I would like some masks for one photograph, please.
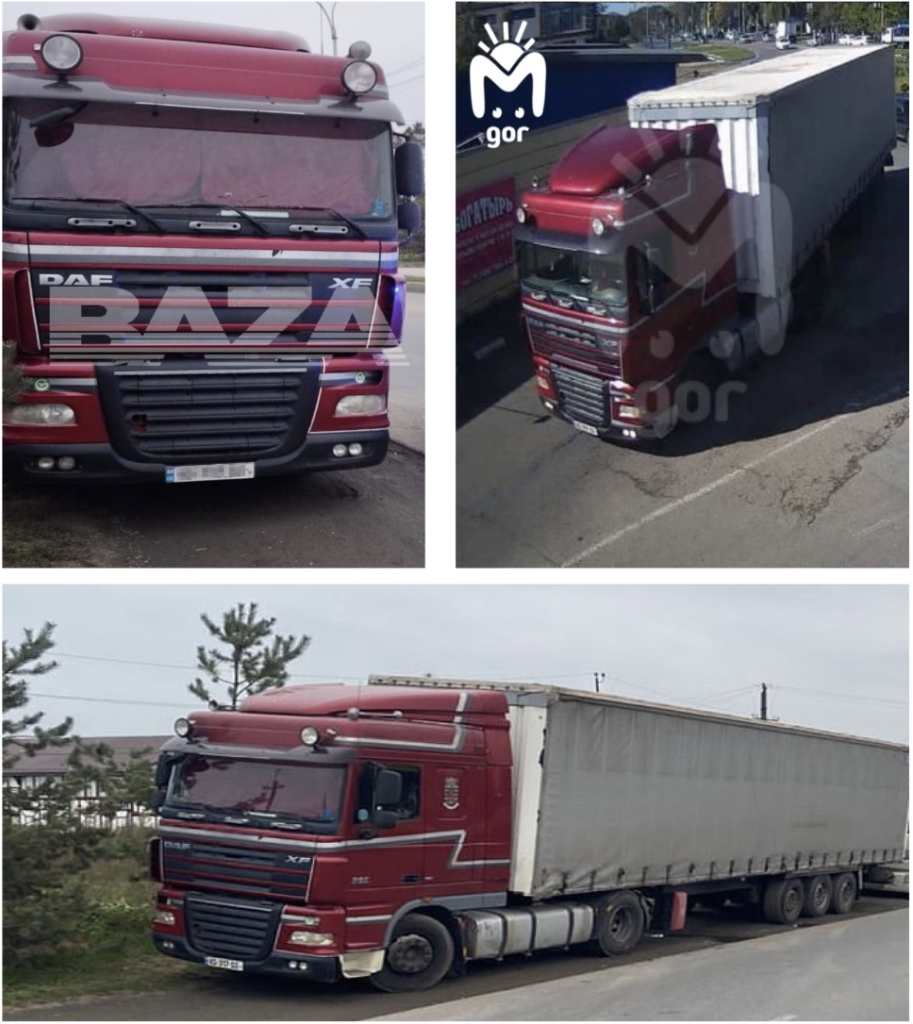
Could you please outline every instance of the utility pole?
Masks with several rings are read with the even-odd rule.
[[[768,719],[767,694],[767,683],[761,683],[761,696],[760,719],[765,721]]]
[[[336,1],[332,5],[331,11],[328,13],[323,3],[317,0],[317,5],[328,22],[330,29],[333,46],[333,54],[337,57],[337,35],[335,23],[335,8],[337,5]],[[321,22],[321,40],[322,38],[322,20]],[[321,42],[321,53],[322,51],[322,44]]]

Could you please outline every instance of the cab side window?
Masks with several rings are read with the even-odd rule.
[[[394,812],[400,820],[410,820],[418,817],[421,809],[421,769],[417,767],[396,765],[383,765],[388,769],[399,773],[402,778],[402,790],[400,799],[395,805],[384,805],[382,809]],[[362,820],[361,816],[362,809],[370,813],[373,797],[375,777],[381,766],[372,762],[363,766],[359,780],[358,809],[356,813],[356,820]]]

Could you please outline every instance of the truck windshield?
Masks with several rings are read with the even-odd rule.
[[[243,760],[202,755],[190,755],[179,762],[172,771],[165,804],[172,811],[203,811],[229,817],[241,824],[287,823],[301,827],[315,823],[325,827],[336,825],[340,819],[346,772],[346,768]]]
[[[5,100],[4,165],[5,204],[12,205],[19,199],[91,200],[116,198],[139,207],[213,205],[259,209],[328,209],[351,218],[389,219],[395,213],[390,131],[385,123],[349,119],[95,103],[64,104],[59,100]]]
[[[602,304],[622,310],[627,304],[627,290],[625,261],[622,253],[607,255],[593,255],[585,252],[565,250],[521,242],[518,249],[521,282],[525,289],[535,297],[535,292],[541,292],[544,300],[572,300],[583,305]]]

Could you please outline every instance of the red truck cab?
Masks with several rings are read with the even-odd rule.
[[[165,954],[224,969],[291,974],[321,981],[368,976],[383,990],[430,987],[452,967],[460,939],[452,914],[461,910],[506,904],[511,852],[511,753],[505,697],[502,693],[324,685],[275,689],[247,699],[240,711],[195,712],[175,725],[179,736],[163,747],[158,766],[160,827],[151,848],[152,874],[160,882],[153,936],[157,948]]]
[[[631,441],[665,436],[678,420],[677,394],[698,353],[708,350],[716,333],[737,321],[738,299],[728,197],[715,126],[699,125],[680,132],[601,126],[584,138],[560,160],[547,182],[537,182],[520,197],[515,232],[523,313],[534,362],[538,392],[547,409],[587,434]]]
[[[4,343],[14,346],[22,391],[4,412],[4,458],[11,471],[46,480],[117,478],[177,482],[368,466],[383,460],[388,444],[389,348],[400,344],[406,287],[397,272],[399,228],[414,232],[422,172],[420,147],[394,139],[393,126],[403,121],[366,43],[354,43],[346,59],[312,54],[304,40],[288,33],[70,13],[41,20],[29,14],[4,38]]]

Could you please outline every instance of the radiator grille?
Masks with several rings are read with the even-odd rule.
[[[200,954],[247,961],[264,960],[273,949],[281,907],[226,899],[212,900],[190,894],[185,901],[185,918],[188,940],[193,949]]]
[[[610,424],[606,395],[607,383],[601,379],[552,363],[551,370],[561,409],[576,420],[593,426],[604,427]]]
[[[312,366],[262,371],[227,372],[210,368],[124,370],[116,367],[97,367],[99,392],[114,447],[127,458],[139,461],[170,463],[234,461],[281,455],[302,445],[312,417],[319,384],[319,363]]]

